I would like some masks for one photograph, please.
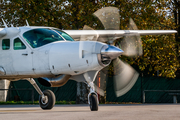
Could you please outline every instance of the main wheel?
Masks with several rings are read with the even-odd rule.
[[[90,107],[91,111],[98,111],[98,105],[97,96],[95,94],[91,94],[90,97]]]
[[[56,99],[54,93],[50,90],[47,90],[43,91],[43,93],[45,97],[46,98],[43,100],[41,95],[39,98],[39,103],[41,108],[45,110],[47,110],[52,109],[55,104]]]

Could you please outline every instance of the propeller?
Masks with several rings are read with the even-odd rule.
[[[137,79],[139,74],[129,65],[125,62],[119,59],[119,55],[124,55],[130,57],[136,57],[142,55],[142,44],[140,36],[138,33],[131,33],[127,31],[131,29],[133,30],[137,30],[137,27],[132,19],[130,19],[129,26],[128,30],[125,30],[126,34],[125,35],[118,46],[113,46],[114,42],[121,37],[114,36],[114,37],[106,35],[107,36],[100,36],[95,32],[96,37],[88,36],[82,36],[81,39],[86,40],[86,38],[93,41],[105,42],[109,45],[107,49],[101,51],[101,56],[106,56],[105,60],[107,56],[112,60],[114,76],[113,75],[114,85],[114,89],[117,97],[121,96],[128,92],[132,87],[135,83]],[[118,8],[112,7],[106,7],[96,11],[93,15],[97,17],[101,22],[103,25],[105,30],[119,30],[120,22],[120,17]],[[106,88],[106,79],[109,67],[105,67],[98,73],[97,78],[94,82],[95,84],[95,88],[97,93],[103,96],[104,95],[104,91]],[[86,26],[82,29],[87,30],[91,30],[96,31],[91,28]],[[113,51],[113,55],[111,54]]]

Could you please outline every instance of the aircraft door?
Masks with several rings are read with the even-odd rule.
[[[49,46],[45,46],[47,47],[43,47],[37,50],[34,50],[33,53],[33,67],[35,70],[34,69],[35,74],[40,75],[52,75],[51,70],[50,72],[49,61],[49,51],[51,47]]]
[[[32,56],[31,52],[32,50],[19,38],[21,37],[16,37],[12,40],[13,44],[12,42],[13,49],[12,53],[13,65],[14,71],[12,71],[16,73],[14,74],[21,75],[34,75],[34,73],[32,65]]]

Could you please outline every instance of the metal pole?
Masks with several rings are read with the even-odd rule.
[[[32,102],[34,105],[34,90],[32,88],[31,92],[32,90]]]
[[[177,104],[177,96],[175,95],[173,95],[173,103],[176,104]]]
[[[143,103],[143,73],[141,73],[141,103]]]
[[[143,105],[145,102],[145,91],[143,91]]]
[[[10,102],[11,100],[11,92],[12,92],[10,87],[9,91],[10,91],[9,97],[10,95]]]

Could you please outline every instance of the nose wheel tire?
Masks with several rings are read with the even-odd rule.
[[[91,111],[98,111],[98,105],[97,96],[95,94],[91,94],[90,97],[90,107]]]
[[[50,90],[47,90],[43,91],[43,92],[45,99],[43,99],[41,95],[39,98],[39,103],[41,108],[45,110],[47,110],[52,109],[55,104],[56,99],[54,93]]]

